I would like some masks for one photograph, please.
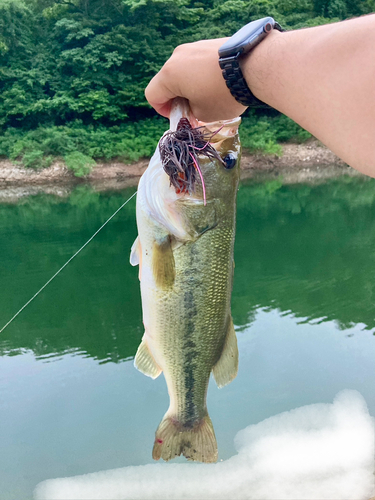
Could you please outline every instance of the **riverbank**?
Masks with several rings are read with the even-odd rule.
[[[113,161],[106,163],[98,163],[87,177],[80,178],[74,177],[73,173],[69,171],[62,161],[56,161],[48,168],[40,170],[26,169],[7,160],[0,160],[0,201],[12,201],[31,194],[47,193],[64,196],[75,186],[83,183],[91,185],[97,191],[112,190],[119,190],[137,185],[139,178],[147,167],[149,160],[145,159],[134,163],[129,164]],[[360,175],[357,171],[349,167],[328,149],[314,138],[302,144],[286,144],[282,146],[283,152],[281,156],[244,153],[241,161],[242,179],[257,178],[282,175],[284,183],[289,184],[299,182],[319,182],[345,174],[353,176]]]

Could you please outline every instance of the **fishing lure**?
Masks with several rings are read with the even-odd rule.
[[[201,178],[204,202],[206,206],[206,191],[203,176],[199,166],[198,153],[209,158],[215,158],[222,162],[224,162],[216,150],[210,143],[211,138],[219,132],[222,127],[213,133],[204,132],[204,127],[193,128],[187,118],[181,118],[177,126],[177,130],[167,132],[159,143],[159,149],[164,170],[170,178],[170,183],[175,189],[177,194],[182,193],[187,193],[192,194],[195,190],[197,175]]]

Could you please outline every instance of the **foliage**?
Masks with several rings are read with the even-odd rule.
[[[27,167],[36,168],[42,168],[50,166],[52,162],[52,156],[45,156],[43,150],[34,150],[27,152],[23,155],[22,160],[23,166]]]
[[[75,151],[65,156],[65,162],[68,168],[74,172],[75,176],[82,177],[90,173],[92,168],[96,163],[90,156],[85,155],[79,151]]]
[[[242,146],[251,151],[262,151],[269,154],[281,154],[281,148],[278,142],[285,142],[291,140],[298,142],[302,142],[312,136],[289,118],[284,115],[277,114],[276,116],[261,115],[253,110],[249,110],[242,121],[240,134]]]
[[[25,157],[24,165],[42,165],[41,150],[46,155],[65,155],[77,151],[92,157],[111,158],[116,155],[132,160],[144,155],[149,156],[155,146],[155,129],[160,136],[160,120],[155,119],[155,114],[144,99],[144,89],[151,78],[161,67],[176,45],[205,38],[227,36],[251,20],[271,14],[286,28],[297,28],[321,24],[371,12],[374,8],[374,0],[200,0],[56,0],[0,0],[0,131],[1,137],[0,154],[15,158]],[[244,119],[242,136],[246,147],[277,153],[277,143],[293,136],[302,141],[307,135],[286,118],[257,113]]]
[[[149,118],[135,122],[109,127],[100,126],[96,127],[90,126],[85,126],[80,122],[74,122],[68,125],[61,126],[41,127],[34,130],[25,131],[17,128],[9,128],[4,132],[0,146],[0,155],[8,157],[14,160],[21,159],[24,165],[27,166],[24,159],[32,155],[40,159],[40,163],[33,166],[47,166],[41,163],[44,155],[48,156],[53,155],[66,157],[72,153],[77,152],[92,158],[98,158],[109,160],[116,157],[128,161],[136,161],[142,157],[150,157],[153,153],[159,139],[167,127],[167,120],[160,118]],[[36,152],[43,152],[42,156]]]
[[[106,160],[117,158],[127,161],[136,161],[143,157],[150,157],[154,152],[159,139],[168,126],[167,120],[160,118],[150,118],[110,127],[98,126],[85,126],[80,122],[76,122],[63,126],[41,127],[26,132],[21,129],[13,128],[7,129],[3,135],[0,145],[0,155],[8,157],[14,160],[20,159],[24,166],[42,167],[50,165],[51,155],[66,157],[76,152],[91,158]],[[286,116],[278,115],[274,117],[260,116],[253,112],[243,118],[240,133],[241,141],[244,148],[253,151],[263,151],[269,154],[279,154],[281,149],[279,143],[290,140],[301,142],[311,136]]]

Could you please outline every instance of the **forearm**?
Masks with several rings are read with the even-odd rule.
[[[241,63],[245,77],[254,95],[291,118],[314,135],[351,166],[375,178],[375,14],[365,17],[324,26],[282,33],[272,31]],[[193,113],[199,119],[206,122],[233,118],[244,112],[245,108],[234,99],[225,84],[218,62],[218,50],[226,39],[217,39],[186,44],[178,47],[159,73],[155,76],[146,89],[146,96],[152,106],[161,114],[168,116],[173,98],[179,96],[187,98]]]
[[[241,65],[248,84],[255,96],[288,116],[314,135],[351,166],[375,178],[375,15],[364,17],[339,23],[284,33],[273,32],[260,44],[254,49]]]

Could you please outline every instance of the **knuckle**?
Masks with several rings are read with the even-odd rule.
[[[186,43],[180,45],[175,48],[172,55],[176,55],[180,56],[182,54],[190,52],[191,49],[194,43]]]
[[[170,75],[174,73],[174,63],[170,58],[164,65],[160,73],[161,73],[163,77],[168,79],[170,76]]]

